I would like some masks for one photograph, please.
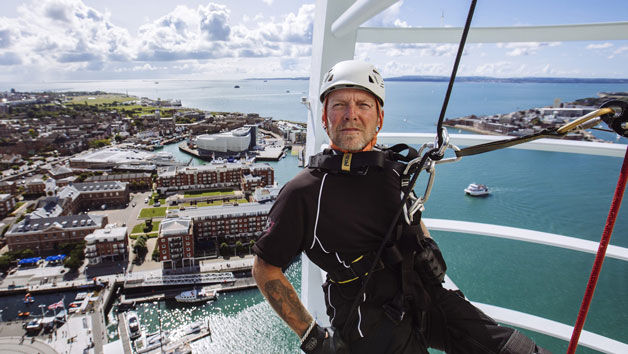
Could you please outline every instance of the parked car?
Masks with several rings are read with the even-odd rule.
[[[159,207],[160,206],[160,202],[158,201],[157,201],[152,205],[155,207]]]

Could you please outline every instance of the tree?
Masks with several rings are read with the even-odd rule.
[[[234,254],[236,255],[241,251],[243,247],[243,243],[239,240],[235,242],[235,250]]]
[[[68,257],[64,262],[64,266],[74,271],[78,270],[78,269],[82,264],[83,262],[79,259],[75,257]]]
[[[121,136],[122,135],[117,134],[114,136],[114,140],[119,143],[120,142],[125,139]]]
[[[249,254],[251,254],[251,249],[255,244],[255,240],[250,240],[249,243]]]
[[[37,137],[38,136],[38,132],[32,128],[31,127],[28,131],[29,135],[33,138]]]
[[[5,272],[10,268],[13,261],[13,258],[7,255],[4,255],[0,256],[0,271]]]
[[[229,257],[228,253],[229,249],[229,245],[225,242],[222,242],[220,246],[220,250],[221,256],[222,254],[224,258],[228,258]]]

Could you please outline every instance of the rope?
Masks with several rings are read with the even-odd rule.
[[[574,354],[576,350],[577,345],[593,296],[597,282],[602,267],[606,252],[620,207],[628,178],[628,149],[627,149],[621,169],[617,184],[599,246],[580,309],[568,348],[567,354]]]
[[[452,72],[441,111],[437,125],[438,143],[438,148],[442,147],[444,143],[443,128],[443,123],[445,114],[452,90],[458,68],[464,48],[471,23],[477,0],[472,0],[461,38]],[[430,157],[433,160],[439,160],[444,157],[440,154],[432,153]],[[441,149],[440,151],[445,151]]]

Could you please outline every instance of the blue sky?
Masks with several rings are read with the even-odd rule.
[[[172,1],[152,0],[2,0],[2,12],[0,16],[0,82],[123,79],[235,79],[251,77],[284,77],[309,76],[312,30],[315,1],[291,0],[219,0],[207,1],[185,0]],[[628,41],[606,41],[602,42],[570,42],[491,44],[468,44],[458,75],[480,75],[502,77],[523,77],[527,76],[628,78]],[[472,26],[541,25],[628,21],[628,1],[552,0],[479,0]],[[429,44],[414,46],[358,44],[356,58],[367,60],[378,66],[386,77],[405,75],[449,75],[457,45]],[[399,2],[366,24],[371,26],[458,27],[464,24],[469,2],[465,0],[405,0]]]

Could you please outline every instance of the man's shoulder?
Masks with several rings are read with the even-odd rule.
[[[313,169],[308,168],[304,168],[285,185],[284,189],[297,190],[305,189],[313,187],[320,185],[323,175],[320,171]]]

